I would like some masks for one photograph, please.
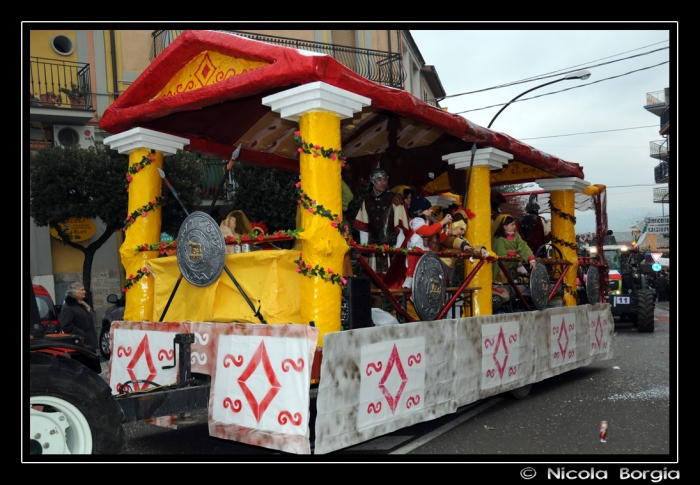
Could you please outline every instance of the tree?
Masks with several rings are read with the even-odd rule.
[[[67,147],[49,147],[38,150],[30,162],[30,215],[38,226],[48,226],[55,229],[62,243],[82,252],[84,256],[83,267],[83,283],[91,304],[91,271],[95,253],[116,231],[122,229],[128,209],[128,197],[126,175],[129,163],[127,157],[100,145],[85,150],[75,145]],[[168,178],[176,187],[181,198],[189,210],[199,204],[199,193],[201,170],[195,156],[184,151],[165,159],[164,166],[168,171]],[[105,225],[104,233],[85,247],[75,242],[64,232],[60,223],[69,219],[81,217],[94,219],[99,218]],[[186,216],[164,183],[163,192],[166,198],[163,210],[162,231],[177,233],[177,229]]]
[[[234,194],[230,206],[226,207],[224,215],[232,210],[242,210],[250,222],[263,222],[271,232],[294,229],[296,222],[297,196],[295,184],[299,181],[299,174],[242,163],[236,163],[233,170]]]

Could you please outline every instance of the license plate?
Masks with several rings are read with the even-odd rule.
[[[615,297],[614,302],[614,306],[625,304],[629,305],[630,303],[630,297],[626,296],[627,297]]]

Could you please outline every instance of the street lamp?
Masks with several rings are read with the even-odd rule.
[[[583,80],[587,79],[591,76],[591,72],[587,70],[580,70],[571,73],[559,79],[542,84],[528,90],[520,94],[514,98],[510,101],[498,111],[489,124],[487,128],[490,128],[495,120],[504,109],[508,107],[511,103],[515,101],[522,96],[532,91],[542,87],[562,81],[567,80],[579,79]]]

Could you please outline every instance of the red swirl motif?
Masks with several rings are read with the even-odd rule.
[[[163,349],[159,351],[158,356],[158,360],[163,362],[164,358],[168,360],[172,360],[174,356],[174,352],[172,349],[167,351]]]
[[[119,346],[117,350],[117,354],[119,358],[125,356],[129,357],[131,355],[132,351],[131,347],[127,347]]]
[[[416,395],[415,397],[410,397],[407,399],[406,406],[407,408],[411,408],[414,405],[418,405],[420,402],[420,395]]]
[[[377,414],[381,411],[382,405],[381,401],[379,401],[375,404],[371,403],[369,404],[367,409],[367,413],[370,414],[374,413]]]
[[[408,359],[408,365],[411,366],[415,363],[418,364],[421,362],[422,358],[421,354],[419,353],[415,355],[410,355]]]
[[[224,408],[230,408],[233,412],[237,412],[241,411],[242,407],[242,404],[240,400],[237,400],[233,401],[228,397],[224,399],[223,404]]]
[[[282,425],[286,424],[290,419],[292,424],[296,426],[300,425],[302,421],[302,417],[300,413],[294,413],[294,415],[287,411],[282,411],[278,416],[278,422]]]
[[[283,371],[287,373],[290,369],[290,365],[295,371],[300,372],[304,367],[304,362],[303,358],[299,358],[296,363],[291,359],[287,359],[283,360],[281,366]]]
[[[382,362],[380,361],[376,364],[370,362],[367,366],[366,371],[366,375],[369,376],[373,373],[371,369],[373,369],[378,372],[382,370]]]
[[[230,367],[231,363],[233,363],[236,367],[240,367],[243,363],[244,358],[240,355],[236,357],[230,354],[228,354],[224,357],[223,361],[223,365],[227,368]]]

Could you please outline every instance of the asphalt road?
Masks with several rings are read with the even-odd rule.
[[[668,302],[657,303],[654,333],[640,333],[629,323],[616,322],[614,357],[534,384],[527,398],[516,400],[508,393],[461,408],[456,414],[419,424],[353,447],[335,452],[326,457],[350,459],[433,461],[437,460],[476,462],[496,460],[518,462],[529,456],[528,462],[546,462],[556,459],[615,458],[631,462],[647,460],[672,461],[677,451],[676,391],[671,389],[671,362],[676,363],[677,336],[675,320],[669,323]],[[141,422],[126,424],[127,448],[125,455],[174,455],[200,461],[210,455],[241,455],[231,461],[270,459],[270,455],[286,455],[287,460],[294,456],[275,451],[209,437],[205,411],[192,413],[191,419],[171,429]],[[603,444],[599,438],[600,422],[606,420],[609,424],[607,439]]]

